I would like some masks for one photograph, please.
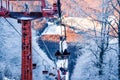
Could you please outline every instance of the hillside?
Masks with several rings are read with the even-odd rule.
[[[77,17],[81,17],[85,16],[85,13],[93,13],[101,11],[100,10],[101,0],[61,0],[63,14],[68,16],[75,17],[76,16]],[[49,3],[52,4],[53,0],[48,0]]]
[[[48,18],[43,17],[39,19],[32,21],[31,29],[32,31],[32,45],[31,47],[25,47],[29,48],[32,52],[32,57],[29,57],[29,55],[26,55],[28,59],[31,58],[32,60],[32,64],[33,64],[37,65],[31,70],[33,73],[33,80],[88,80],[120,80],[118,79],[119,73],[119,54],[118,56],[119,50],[119,43],[118,38],[116,38],[118,35],[117,21],[115,16],[111,15],[112,11],[108,12],[107,17],[106,19],[106,13],[101,12],[101,8],[105,6],[102,3],[102,6],[100,2],[104,0],[61,0],[62,6],[62,24],[65,24],[65,26],[62,26],[59,24],[58,19]],[[1,30],[0,37],[0,80],[21,80],[21,60],[25,58],[21,56],[21,52],[23,54],[29,53],[26,49],[25,53],[21,50],[25,48],[20,46],[25,41],[21,41],[21,37],[26,37],[23,35],[21,35],[22,31],[21,28],[22,24],[17,24],[17,20],[9,18],[5,19],[7,18],[0,17],[0,32]],[[12,1],[10,2],[14,5],[10,5],[10,10],[23,12],[25,7],[25,4],[28,4],[29,8],[29,11],[40,11],[41,9],[39,4],[42,4],[38,1],[27,1],[29,2],[23,1],[21,2],[18,0],[14,2]],[[58,0],[45,0],[48,8],[51,6],[53,2]],[[64,32],[65,27],[66,27],[66,40],[62,41],[59,39],[63,40]],[[42,72],[45,70],[49,71],[46,75]],[[24,67],[26,68],[25,73],[28,72],[29,68]],[[55,55],[56,51],[58,51],[59,55]],[[27,44],[29,44],[29,42],[27,43],[27,40],[23,39],[25,40]],[[51,76],[50,73],[51,73],[55,74]],[[24,26],[26,26],[27,27],[28,26],[24,24]],[[25,16],[27,17],[29,14]],[[59,58],[57,57],[61,57],[61,59]],[[92,19],[95,18],[94,20]],[[98,20],[103,20],[101,21]],[[117,30],[116,32],[114,31]],[[29,62],[28,60],[27,63]]]
[[[67,16],[76,17],[82,17],[84,16],[85,18],[87,12],[87,15],[92,14],[94,16],[100,12],[101,10],[101,5],[100,7],[101,3],[101,0],[66,0],[68,1],[64,0],[61,0],[62,8],[62,14]],[[10,11],[24,11],[25,7],[24,9],[24,4],[28,4],[29,9],[30,13],[32,11],[40,11],[41,9],[40,4],[42,3],[39,1],[27,1],[29,2],[21,1],[9,1],[11,2],[9,3],[13,5],[10,5]],[[58,0],[45,0],[46,2],[46,4],[48,8],[51,7],[52,7],[53,2],[55,2]],[[5,4],[4,6],[6,6]]]

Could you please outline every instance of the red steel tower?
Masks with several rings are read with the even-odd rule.
[[[34,79],[32,77],[32,71],[33,67],[32,62],[32,45],[31,41],[32,43],[31,28],[31,21],[38,18],[45,17],[54,17],[54,15],[56,15],[58,13],[57,8],[58,10],[57,5],[57,3],[53,3],[53,7],[49,9],[46,9],[46,5],[45,0],[6,0],[6,2],[4,4],[6,4],[6,7],[3,7],[3,2],[2,0],[1,0],[1,4],[0,5],[1,5],[0,10],[0,17],[8,18],[7,17],[13,18],[19,20],[22,25],[22,61],[21,76],[21,80],[30,80]],[[36,12],[26,12],[28,11],[22,12],[17,12],[11,11],[9,10],[10,6],[10,1],[41,1],[41,9],[43,10]],[[23,19],[24,18],[26,19]]]

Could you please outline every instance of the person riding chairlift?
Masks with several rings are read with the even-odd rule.
[[[63,53],[63,55],[69,55],[68,51],[67,50],[66,48]]]
[[[26,4],[25,2],[24,7],[25,12],[29,12],[29,8],[27,2]]]
[[[62,55],[58,49],[57,52],[56,51],[55,56],[57,56],[57,57]]]
[[[61,67],[60,66],[60,70],[64,76],[65,75],[66,75],[67,70],[65,68]]]

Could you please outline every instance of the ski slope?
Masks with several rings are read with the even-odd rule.
[[[15,28],[20,34],[17,33],[13,28],[4,18],[0,18],[0,27],[2,27],[2,29],[0,37],[1,37],[2,35],[3,39],[1,38],[0,42],[4,42],[4,45],[0,46],[1,50],[0,48],[1,55],[5,57],[4,61],[0,62],[0,70],[2,73],[2,77],[4,77],[4,80],[18,80],[20,79],[21,71],[21,24],[19,24],[18,25],[17,20],[9,18],[7,19]],[[53,62],[47,57],[46,53],[42,51],[39,47],[37,42],[36,41],[37,38],[39,38],[39,36],[36,36],[36,31],[32,29],[32,44],[33,50],[32,48],[33,56],[33,63],[36,63],[37,65],[36,69],[33,70],[33,79],[36,80],[40,80],[42,79],[43,80],[47,78],[42,74],[42,70],[44,70],[44,65],[43,67],[42,61],[45,60],[45,65],[46,65],[48,70],[50,71],[49,67],[51,66],[53,67],[55,66]],[[5,72],[3,72],[7,69],[5,68],[8,67],[8,70],[11,72],[12,76],[9,75],[5,76]],[[6,56],[2,55],[3,51]],[[1,65],[4,64],[6,65]]]
[[[55,34],[59,35],[62,35],[64,31],[64,27],[63,26],[59,26],[52,23],[48,22],[48,26],[44,31],[41,36],[44,35],[57,35]],[[64,59],[62,60],[57,60],[56,65],[57,63],[57,67],[58,71],[61,67],[68,69],[68,59]],[[66,41],[63,41],[63,45],[62,43],[63,47],[63,52],[66,48],[67,50],[67,45]],[[67,72],[65,77],[66,79],[64,80],[69,80],[68,76],[69,78],[69,73]],[[59,43],[59,47],[60,49],[59,50],[61,51],[61,40]],[[64,77],[64,74],[63,76],[61,72],[61,77]],[[57,50],[56,49],[56,51],[57,51]]]

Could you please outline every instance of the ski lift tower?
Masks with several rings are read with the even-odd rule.
[[[57,8],[57,3],[53,3],[53,4],[52,8],[46,9],[46,5],[45,0],[5,0],[1,0],[0,3],[0,17],[9,18],[13,18],[18,20],[22,25],[22,63],[21,67],[22,65],[21,72],[21,80],[33,80],[32,75],[33,64],[32,61],[32,45],[31,41],[32,43],[31,28],[31,21],[39,18],[46,17],[52,17],[53,19],[54,15],[56,15],[58,11],[57,12],[58,6]],[[17,5],[18,4],[20,3],[17,3],[18,2],[22,1],[23,2],[32,1],[30,2],[35,1],[39,1],[42,3],[38,5],[41,5],[41,10],[40,10],[36,12],[30,12],[27,10],[19,12],[11,10],[11,5],[13,9],[14,7],[15,9],[14,4],[13,6],[11,2],[15,2],[16,1]],[[27,6],[26,4],[26,8],[30,8]],[[5,5],[7,6],[4,6]]]

